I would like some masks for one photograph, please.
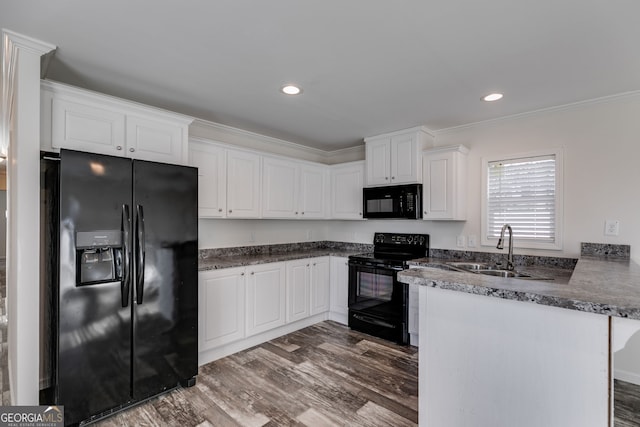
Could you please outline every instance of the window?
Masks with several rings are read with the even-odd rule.
[[[551,249],[562,249],[562,153],[560,149],[552,152],[534,153],[493,160],[483,159],[483,180],[482,245],[496,245],[503,224],[510,224],[513,230],[514,246],[522,248]]]

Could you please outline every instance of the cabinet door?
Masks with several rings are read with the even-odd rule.
[[[465,189],[466,181],[466,154],[457,150],[442,150],[425,154],[423,158],[423,220],[466,220],[466,193]]]
[[[198,207],[199,217],[224,217],[226,213],[226,152],[223,148],[200,142],[191,141],[189,150],[190,154],[190,164],[198,169]]]
[[[233,268],[220,270],[204,271],[199,274],[199,316],[200,320],[199,335],[199,349],[202,350],[214,348],[243,338],[245,331],[245,268]]]
[[[260,156],[256,154],[248,152],[232,150],[227,150],[227,217],[236,218],[258,218],[260,214]]]
[[[348,258],[344,257],[331,257],[331,280],[330,303],[330,311],[338,315],[334,320],[338,320],[347,325],[348,313]]]
[[[384,138],[379,140],[374,140],[366,142],[366,182],[367,186],[390,184],[391,180],[390,170],[391,158],[391,142],[390,138]]]
[[[64,98],[53,97],[51,101],[51,144],[54,149],[64,148],[110,155],[125,156],[125,114],[111,109],[75,102]]]
[[[364,162],[356,162],[346,165],[332,168],[332,213],[331,217],[335,219],[362,219]]]
[[[295,218],[299,216],[298,204],[299,184],[299,164],[293,161],[263,157],[262,190],[262,216],[266,218]]]
[[[126,142],[127,156],[136,159],[147,160],[167,163],[180,164],[184,163],[183,153],[187,132],[187,127],[182,125],[177,125],[170,122],[132,115],[128,115],[126,119]]]
[[[248,336],[263,332],[285,324],[285,267],[284,263],[271,263],[254,266],[247,268],[247,323],[246,330]]]
[[[329,257],[322,257],[318,258],[314,258],[310,260],[311,284],[311,315],[313,315],[329,311],[330,305],[330,261]]]
[[[300,175],[300,195],[299,200],[300,218],[305,219],[325,218],[328,212],[327,208],[328,172],[326,168],[307,165],[302,165]]]
[[[421,159],[418,156],[416,133],[395,136],[391,140],[391,183],[395,184],[414,183],[419,182],[418,169],[418,163]]]
[[[290,261],[286,263],[287,274],[286,279],[287,322],[291,322],[303,319],[310,315],[310,277],[309,273],[310,269],[310,259],[301,259],[303,260]]]

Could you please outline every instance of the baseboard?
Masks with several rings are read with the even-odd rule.
[[[618,369],[614,369],[614,379],[620,380],[640,386],[640,374],[632,372],[622,370]]]

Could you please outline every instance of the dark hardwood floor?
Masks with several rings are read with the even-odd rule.
[[[356,332],[334,322],[323,322],[200,367],[196,386],[186,389],[179,389],[97,423],[98,426],[243,426],[416,426],[418,421],[417,382],[418,353],[416,347],[403,347]],[[640,387],[630,384],[616,381],[615,412],[616,416],[615,427],[640,427]]]

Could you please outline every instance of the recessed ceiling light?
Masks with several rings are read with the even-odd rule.
[[[492,93],[483,97],[482,100],[489,102],[494,101],[496,101],[502,98],[503,98],[503,94],[499,93]]]
[[[290,84],[283,86],[281,89],[282,92],[288,95],[297,95],[301,93],[302,93],[302,89],[295,85]]]

